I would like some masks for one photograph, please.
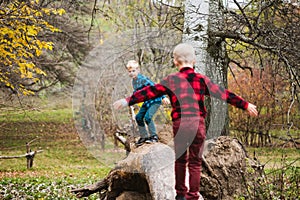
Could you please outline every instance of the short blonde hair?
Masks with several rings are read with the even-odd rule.
[[[127,71],[128,70],[133,69],[138,69],[139,67],[139,63],[137,61],[133,60],[129,60],[126,66]]]
[[[179,44],[174,48],[173,53],[174,58],[180,63],[193,63],[195,60],[195,51],[193,47],[189,44],[185,43],[180,43],[182,44]]]

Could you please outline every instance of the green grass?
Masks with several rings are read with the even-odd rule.
[[[281,130],[271,130],[269,134],[273,136],[281,137],[289,139],[292,137],[293,138],[298,138],[300,137],[300,133],[299,130],[295,129],[288,130],[288,128]]]
[[[0,123],[7,122],[48,122],[57,122],[62,123],[69,122],[72,117],[72,109],[66,108],[65,109],[61,109],[55,110],[56,109],[46,110],[30,110],[32,111],[26,110],[22,110],[22,109],[15,111],[2,111],[0,115]]]
[[[300,150],[295,148],[284,148],[264,147],[255,148],[251,147],[248,147],[247,150],[250,157],[252,158],[256,157],[259,161],[261,164],[265,165],[265,170],[270,170],[278,168],[283,166],[284,165],[290,165],[300,167]]]
[[[1,131],[0,136],[0,156],[7,156],[24,155],[26,152],[26,142],[33,141],[30,145],[32,150],[43,150],[43,152],[36,154],[32,169],[27,169],[26,158],[0,159],[0,199],[76,199],[70,190],[97,182],[104,178],[115,165],[115,163],[125,157],[125,152],[122,148],[115,150],[111,141],[107,139],[105,152],[97,148],[97,157],[90,151],[85,146],[78,135],[73,123],[72,114],[72,110],[67,108],[56,110],[26,111],[26,115],[22,112],[11,112],[6,114],[2,112],[0,118]],[[98,195],[93,195],[88,199],[96,199]]]
[[[50,177],[56,177],[58,173],[63,176],[70,176],[80,178],[85,178],[91,175],[101,178],[104,177],[113,166],[118,159],[122,159],[125,155],[125,153],[122,149],[115,151],[111,148],[107,147],[105,151],[97,150],[102,154],[96,159],[86,148],[78,136],[73,133],[73,135],[61,136],[46,138],[49,135],[42,135],[43,138],[34,141],[31,145],[32,150],[43,150],[43,152],[36,154],[34,161],[34,166],[31,170],[27,171],[26,166],[26,158],[19,158],[3,160],[0,159],[0,174],[20,173],[23,176],[31,176],[33,172],[38,175],[42,175],[46,174]],[[7,144],[5,149],[2,145],[0,151],[0,155],[10,156],[15,155],[22,155],[26,153],[26,148],[25,143],[27,142],[26,138],[18,138],[17,142],[13,141],[9,141],[9,137],[6,137],[6,143],[15,145],[10,148]],[[107,146],[111,146],[111,144],[107,144]],[[16,139],[13,136],[12,140]]]
[[[34,159],[33,168],[27,170],[26,163],[26,158],[22,158],[5,160],[0,160],[0,199],[13,199],[23,197],[26,199],[76,199],[70,190],[98,182],[105,177],[114,166],[116,161],[124,158],[125,152],[121,150],[115,151],[108,149],[102,152],[101,156],[97,160],[84,146],[80,140],[72,140],[67,139],[56,142],[49,142],[47,146],[41,145],[43,152],[36,155]],[[19,155],[25,153],[25,149],[21,147],[21,149],[9,150],[2,149],[0,155]],[[92,195],[87,199],[97,199],[97,195]],[[36,188],[45,188],[41,190]],[[10,192],[15,190],[15,193]]]

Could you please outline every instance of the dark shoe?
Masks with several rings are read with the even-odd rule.
[[[183,196],[177,195],[175,198],[175,200],[185,200],[187,199]]]
[[[151,135],[150,139],[152,143],[158,142],[158,136],[156,135],[152,136]]]
[[[152,140],[150,136],[148,139],[147,137],[145,143],[149,143],[148,144],[152,143]]]
[[[147,138],[140,138],[135,144],[136,146],[140,146],[144,143],[147,142],[145,141],[149,139]]]

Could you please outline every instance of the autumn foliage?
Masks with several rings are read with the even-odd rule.
[[[6,87],[12,90],[14,93],[27,95],[33,93],[27,86],[32,85],[40,80],[40,76],[46,76],[46,73],[39,67],[35,61],[44,51],[53,49],[53,43],[50,41],[45,41],[40,37],[41,33],[49,31],[54,32],[59,32],[60,30],[50,24],[45,20],[45,16],[58,15],[62,15],[65,11],[62,9],[55,9],[40,7],[38,0],[32,1],[19,1],[15,0],[5,3],[1,3],[0,12],[0,83],[1,87]]]
[[[232,73],[229,77],[229,89],[233,91],[257,106],[259,113],[259,118],[252,118],[241,111],[231,107],[230,117],[231,121],[230,126],[231,131],[244,142],[249,145],[260,146],[273,144],[274,139],[283,139],[284,142],[291,141],[296,137],[295,130],[298,130],[297,124],[299,124],[299,106],[296,100],[296,94],[291,94],[293,85],[291,85],[288,79],[288,74],[282,72],[278,72],[273,66],[269,65],[262,70],[260,69],[253,69],[251,71],[242,71],[234,67]],[[282,74],[286,74],[287,76],[282,76]]]

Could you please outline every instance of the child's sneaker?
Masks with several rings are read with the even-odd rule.
[[[150,136],[148,139],[147,137],[145,143],[149,143],[147,144],[152,143],[152,140]]]
[[[158,136],[156,135],[152,136],[151,135],[150,139],[152,143],[158,142]]]
[[[136,146],[140,146],[148,140],[148,138],[140,138],[135,144]]]

